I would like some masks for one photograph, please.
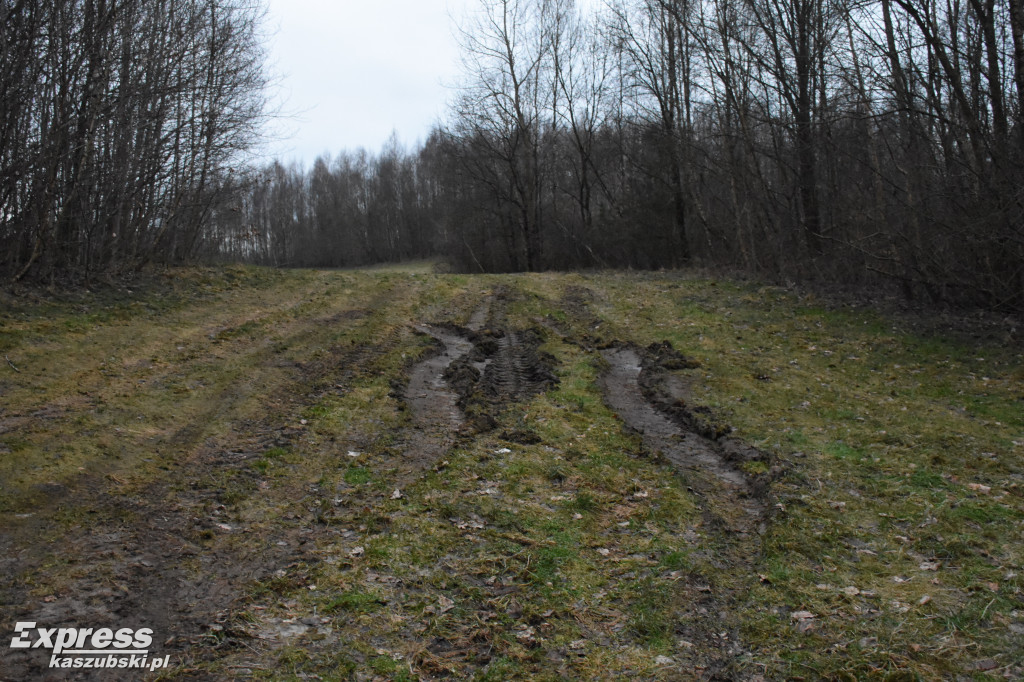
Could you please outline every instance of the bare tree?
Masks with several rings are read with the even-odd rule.
[[[194,256],[202,247],[210,210],[239,185],[229,172],[252,141],[263,115],[263,49],[258,32],[263,10],[253,0],[65,0],[43,3],[3,0],[0,5],[5,27],[0,46],[0,202],[0,238],[7,248],[3,268],[10,277],[80,276],[138,268],[155,255],[176,261]]]

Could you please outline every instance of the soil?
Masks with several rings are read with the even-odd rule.
[[[24,580],[4,589],[2,607],[5,621],[117,623],[127,627],[149,627],[161,635],[161,653],[173,656],[178,676],[205,679],[202,664],[246,643],[253,633],[237,628],[234,614],[244,586],[271,579],[302,580],[302,566],[316,561],[316,540],[329,531],[321,523],[328,493],[309,483],[294,502],[294,512],[275,528],[264,528],[243,544],[230,541],[240,530],[223,519],[228,487],[259,495],[261,483],[250,463],[271,449],[289,445],[304,434],[298,415],[329,392],[344,393],[355,378],[395,341],[332,350],[315,362],[290,368],[294,379],[267,403],[287,407],[235,423],[229,431],[204,438],[202,424],[186,425],[169,440],[193,448],[191,456],[162,479],[132,497],[112,499],[106,492],[109,481],[94,481],[74,491],[75,506],[84,517],[75,534],[64,539],[66,560],[80,567],[59,595],[38,595]],[[575,342],[585,348],[602,347],[607,369],[601,379],[606,401],[626,426],[640,434],[647,450],[671,463],[705,502],[709,525],[723,533],[719,560],[732,571],[750,566],[767,511],[767,482],[744,474],[742,462],[767,460],[763,454],[732,439],[704,410],[690,406],[684,382],[676,373],[693,366],[667,344],[644,349],[600,339],[601,321],[589,311],[592,295],[585,288],[571,288],[562,299],[564,310],[589,331]],[[399,394],[412,419],[397,437],[397,453],[381,465],[395,471],[397,490],[439,462],[460,439],[491,430],[501,410],[556,385],[555,358],[540,350],[546,334],[542,328],[516,328],[508,322],[507,310],[517,294],[505,288],[481,299],[463,327],[447,322],[420,322],[414,330],[432,338],[436,348],[408,370],[408,381]],[[721,621],[733,595],[710,593],[697,576],[680,584],[693,605],[685,637],[697,644],[693,664],[725,677],[738,650],[737,637],[722,640],[719,631],[738,632],[737,624]],[[0,534],[1,566],[11,575],[45,574],[47,551],[35,541],[47,519],[60,514],[71,491],[58,484],[46,492],[47,501],[33,514]],[[0,680],[138,679],[133,672],[50,671],[37,651],[5,654]],[[267,622],[260,637],[269,641],[285,642],[299,624]],[[355,491],[342,504],[362,506],[371,524],[380,498]],[[500,434],[511,443],[533,443],[538,438],[528,430]],[[324,320],[361,319],[368,314],[362,309]],[[567,337],[568,329],[549,319],[540,324]],[[235,401],[229,390],[218,403],[228,406]]]
[[[473,347],[473,343],[458,333],[435,326],[420,326],[417,330],[430,336],[441,345],[434,354],[416,364],[410,372],[408,384],[404,391],[404,399],[413,417],[413,426],[408,435],[407,456],[411,462],[427,466],[450,448],[454,441],[454,435],[464,422],[464,416],[457,403],[458,397],[443,377],[451,364],[469,354]]]
[[[0,529],[0,548],[9,559],[9,575],[46,575],[51,547],[37,541],[49,532],[47,521],[73,508],[82,518],[74,534],[61,538],[60,558],[77,568],[59,593],[33,597],[31,583],[17,580],[4,587],[0,609],[4,622],[34,621],[41,625],[111,623],[130,628],[148,627],[160,635],[159,651],[177,661],[176,673],[204,680],[199,664],[241,643],[227,636],[234,608],[244,586],[274,576],[308,556],[318,530],[315,524],[285,523],[241,552],[232,545],[231,534],[242,531],[223,520],[227,489],[260,491],[250,463],[272,448],[289,445],[303,433],[297,413],[329,391],[342,391],[387,345],[332,348],[321,360],[294,367],[293,379],[267,398],[267,414],[258,419],[238,422],[229,432],[203,439],[204,423],[189,424],[167,438],[168,445],[195,449],[187,461],[171,464],[168,476],[130,497],[109,494],[110,479],[80,478],[74,491],[57,484],[36,511]],[[140,680],[139,671],[119,670],[92,671],[48,669],[48,658],[33,649],[4,652],[0,680]],[[217,402],[221,412],[228,412],[237,399],[229,390]],[[273,409],[282,404],[291,407],[285,420]]]
[[[500,289],[486,303],[486,315],[483,306],[475,312],[465,333],[473,347],[472,351],[458,358],[447,367],[444,376],[458,395],[457,405],[466,413],[473,431],[486,432],[495,426],[497,415],[504,406],[514,402],[526,400],[556,384],[558,380],[553,371],[556,359],[540,350],[544,336],[539,329],[515,329],[508,324],[505,310],[515,295],[506,289]]]
[[[747,533],[761,525],[766,512],[766,481],[748,475],[737,465],[747,461],[769,462],[769,455],[723,435],[728,429],[708,418],[710,413],[700,408],[688,408],[683,380],[666,372],[663,359],[650,350],[642,351],[630,346],[620,346],[603,350],[601,354],[608,366],[601,379],[605,400],[627,427],[640,434],[649,451],[669,461],[685,479],[693,490],[707,499],[714,499],[715,505],[730,511],[726,516],[732,520],[732,530]],[[743,515],[730,513],[742,509]]]

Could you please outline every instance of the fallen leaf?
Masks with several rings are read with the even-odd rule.
[[[816,615],[808,611],[798,611],[791,614],[791,619],[799,621],[813,619],[817,617]]]
[[[394,500],[401,499],[403,496],[400,490],[396,488],[392,494],[391,495],[391,499]]]
[[[984,495],[988,495],[991,491],[991,487],[982,484],[974,483],[970,483],[966,486],[973,491],[977,492]]]
[[[921,606],[928,604],[932,599],[933,598],[929,595],[926,594],[922,596],[918,602],[918,605]]]
[[[941,565],[941,562],[924,562],[919,565],[920,570],[927,571],[937,571]]]
[[[853,586],[850,586],[843,589],[842,592],[846,595],[852,597],[857,596],[862,592],[858,588]]]
[[[358,557],[363,555],[365,551],[362,546],[355,546],[350,552],[351,557]]]
[[[530,626],[517,626],[517,630],[519,630],[515,635],[517,639],[526,644],[532,644],[536,642],[536,631],[534,627]]]

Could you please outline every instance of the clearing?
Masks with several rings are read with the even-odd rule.
[[[0,596],[3,636],[26,620],[43,627],[152,628],[154,656],[170,655],[170,666],[150,679],[837,679],[1019,679],[1024,676],[1024,351],[1007,322],[898,316],[825,302],[786,290],[675,273],[615,273],[470,276],[437,274],[424,265],[357,271],[277,271],[242,267],[170,271],[139,283],[135,290],[0,299],[0,568],[7,579]],[[135,673],[50,670],[48,651],[3,647],[0,679],[139,679]]]

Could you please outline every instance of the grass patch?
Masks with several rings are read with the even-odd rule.
[[[367,484],[373,480],[373,476],[369,469],[362,467],[354,466],[346,469],[344,475],[344,481],[350,485],[354,486]]]
[[[87,547],[59,556],[45,548],[91,527],[93,539],[127,532],[143,539],[146,519],[182,518],[179,574],[205,578],[219,562],[251,560],[260,571],[236,604],[248,615],[229,624],[248,633],[247,646],[193,651],[203,674],[227,678],[251,662],[253,677],[278,678],[671,679],[736,646],[726,674],[815,679],[933,679],[1022,673],[1021,632],[1024,410],[1019,410],[1024,363],[1019,347],[936,332],[878,313],[829,304],[774,287],[662,273],[437,275],[423,264],[367,271],[287,272],[245,268],[175,270],[150,288],[13,303],[3,312],[0,347],[22,371],[3,374],[0,449],[1,510],[19,556],[37,556],[13,581],[36,602],[71,592],[88,575],[103,575],[104,584],[131,586],[146,566],[116,543],[90,559]],[[735,567],[720,564],[734,536],[674,469],[656,460],[603,404],[598,346],[610,340],[645,345],[666,340],[701,366],[681,371],[694,405],[706,405],[742,439],[772,454],[778,469],[756,460],[742,465],[749,476],[773,480],[772,518],[757,535],[758,551]],[[494,431],[461,435],[439,461],[410,474],[401,390],[409,367],[427,348],[413,323],[465,323],[482,300],[498,292],[508,326],[541,328],[561,382],[546,393],[496,414]],[[530,433],[527,443],[504,440],[501,433]]]

